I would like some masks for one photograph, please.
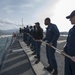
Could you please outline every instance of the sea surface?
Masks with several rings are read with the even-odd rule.
[[[12,38],[12,35],[1,35],[0,38],[0,62],[1,62],[2,57],[5,51],[9,46],[11,42]]]

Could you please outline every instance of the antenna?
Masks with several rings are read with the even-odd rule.
[[[22,29],[24,27],[23,22],[23,17],[22,20]]]

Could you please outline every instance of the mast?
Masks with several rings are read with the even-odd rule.
[[[22,20],[22,29],[24,26],[23,21],[23,17]]]

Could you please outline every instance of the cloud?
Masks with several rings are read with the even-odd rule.
[[[11,6],[7,6],[3,8],[2,11],[9,14],[14,12],[13,11],[10,7]]]
[[[40,5],[42,6],[38,5],[40,6],[38,10],[37,8],[37,10],[34,14],[33,17],[34,21],[38,21],[43,22],[46,17],[50,17],[51,18],[54,14],[54,7],[55,9],[57,2],[60,0],[53,1],[55,0],[48,0],[48,2],[46,1],[42,4]]]
[[[3,24],[13,25],[17,25],[15,22],[8,19],[2,20],[0,18],[0,23]]]
[[[24,20],[25,25],[26,24],[29,23],[27,24],[34,23],[37,21],[39,21],[43,26],[44,28],[43,22],[45,18],[49,16],[50,17],[54,16],[54,10],[56,9],[54,9],[56,5],[56,3],[60,0],[1,0],[0,4],[0,8],[1,12],[0,13],[0,17],[2,17],[1,21],[0,22],[2,22],[4,25],[4,23],[10,25],[14,26],[12,25],[14,24],[18,24],[13,21],[11,21],[11,19],[16,21],[20,22],[20,20],[23,16]],[[5,19],[8,18],[8,20]]]
[[[37,3],[42,2],[40,1],[45,1],[43,0],[32,0],[35,1]]]
[[[27,4],[23,4],[20,6],[18,7],[23,8],[30,8],[34,7],[34,5],[29,3]]]
[[[0,24],[1,28],[0,29],[3,30],[7,30],[11,29],[18,28],[22,26],[21,24],[17,23],[16,22],[11,20],[7,18],[7,19],[4,20],[0,19]]]
[[[28,12],[32,12],[31,9],[34,10],[35,10],[36,7],[36,10],[38,6],[37,5],[42,2],[46,0],[1,0],[0,3],[0,8],[1,12],[0,13],[3,14],[1,13],[5,14],[3,13],[10,14],[14,14],[16,12],[21,13],[19,12],[23,12],[24,14],[25,10],[28,14]]]
[[[69,31],[69,30],[72,26],[69,20],[66,19],[66,16],[70,14],[74,9],[75,11],[75,0],[71,1],[72,0],[60,0],[56,5],[54,12],[54,16],[52,18],[53,22],[57,24],[61,32],[62,31]],[[66,26],[66,27],[65,28],[65,26]]]
[[[25,8],[29,8],[33,7],[35,3],[27,0],[1,0],[0,3],[0,8],[1,12],[5,12],[9,14],[10,13],[12,13],[16,11],[16,12],[21,10],[21,11],[25,9]],[[35,1],[36,0],[34,0],[34,1]]]

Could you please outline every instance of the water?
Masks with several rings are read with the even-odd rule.
[[[7,38],[0,38],[0,51],[4,49],[5,47],[6,42]]]
[[[61,35],[63,34],[59,35],[62,36],[67,37],[69,35]]]
[[[1,60],[6,49],[7,48],[8,48],[11,42],[12,36],[10,35],[11,36],[7,35],[9,36],[5,35],[2,35],[4,36],[0,36],[0,62],[1,64]]]

